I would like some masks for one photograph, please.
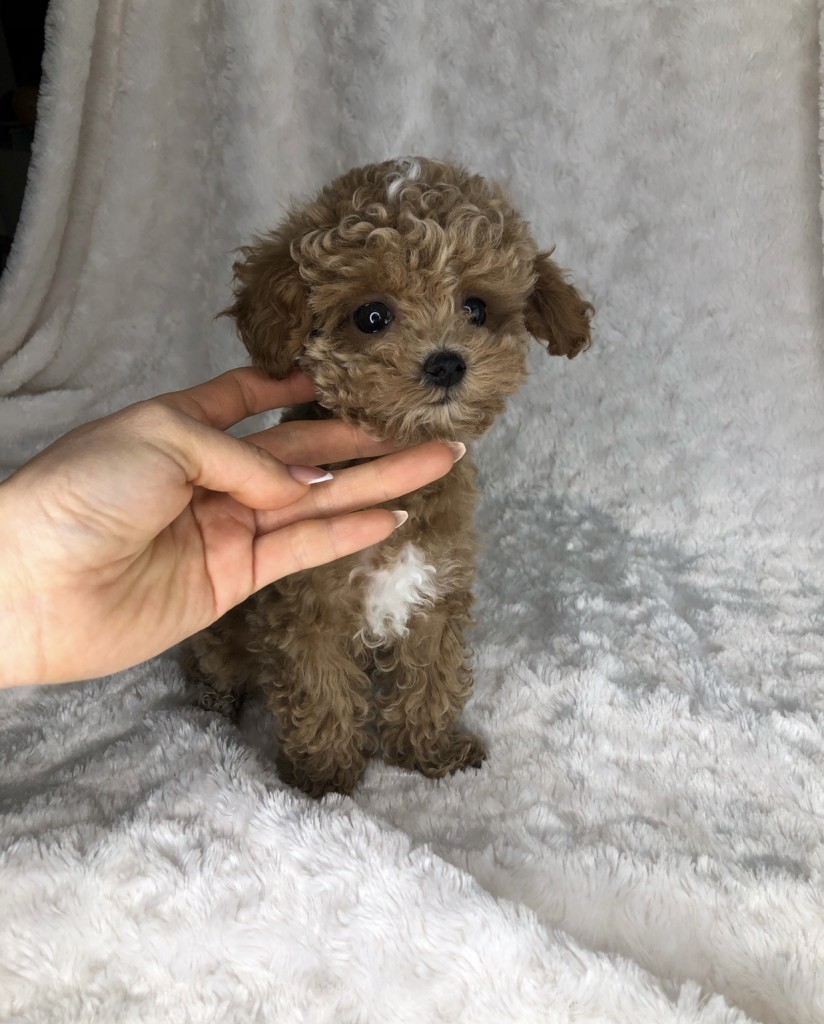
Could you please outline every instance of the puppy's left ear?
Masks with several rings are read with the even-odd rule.
[[[525,318],[526,328],[532,336],[547,343],[548,352],[553,355],[565,355],[570,359],[591,345],[590,322],[594,309],[566,279],[563,272],[551,258],[551,251],[539,252],[535,258],[533,267],[536,277],[534,288],[528,302]]]

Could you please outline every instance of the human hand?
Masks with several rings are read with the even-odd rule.
[[[400,452],[337,420],[287,422],[241,440],[223,432],[229,426],[264,410],[313,399],[310,378],[298,373],[283,381],[273,381],[252,368],[236,369],[194,388],[160,396],[71,431],[0,485],[0,685],[70,681],[108,674],[147,659],[211,623],[256,590],[281,577],[349,554],[385,539],[398,525],[397,513],[369,507],[410,492],[447,473],[455,457],[446,444],[433,442]],[[382,455],[370,462],[337,472],[331,481],[310,487],[308,466]]]

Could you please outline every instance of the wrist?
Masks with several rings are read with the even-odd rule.
[[[0,484],[0,688],[4,688],[46,681],[42,654],[41,613],[31,565],[27,556],[25,539],[23,534],[28,518],[16,499],[16,484],[13,477]]]

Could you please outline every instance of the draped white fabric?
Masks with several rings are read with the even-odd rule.
[[[824,460],[824,325],[818,141],[819,11],[813,0],[751,0],[675,5],[665,0],[436,2],[53,0],[35,153],[24,214],[0,294],[0,463],[9,470],[74,424],[160,390],[187,385],[244,360],[229,324],[211,319],[229,297],[231,249],[278,220],[287,202],[352,165],[413,152],[451,157],[502,180],[597,310],[593,350],[569,363],[534,352],[530,381],[477,449],[483,493],[478,520],[484,539],[473,646],[477,687],[464,719],[487,738],[491,758],[481,771],[434,783],[375,762],[355,798],[313,804],[281,786],[272,768],[265,716],[251,707],[240,727],[188,707],[174,660],[163,657],[106,682],[0,693],[0,1021],[669,1021],[819,1024],[824,1018],[824,584],[821,519]]]

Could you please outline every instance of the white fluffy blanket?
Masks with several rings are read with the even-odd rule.
[[[1,460],[10,468],[73,423],[153,392],[198,380],[242,360],[227,326],[209,323],[228,295],[229,248],[278,218],[284,201],[355,163],[416,151],[456,158],[503,179],[598,309],[594,349],[570,364],[535,353],[530,382],[478,449],[484,494],[478,521],[486,537],[474,645],[478,688],[465,720],[487,738],[491,754],[483,770],[434,783],[375,762],[356,798],[311,802],[280,785],[268,756],[265,719],[250,712],[241,729],[187,705],[171,658],[81,686],[11,691],[0,696],[0,1019],[4,1022],[629,1022],[820,1024],[824,1019],[824,568],[821,520],[824,455],[824,355],[818,145],[818,11],[812,0],[676,4],[663,0],[436,2],[54,0],[36,156],[23,223],[0,297]]]

